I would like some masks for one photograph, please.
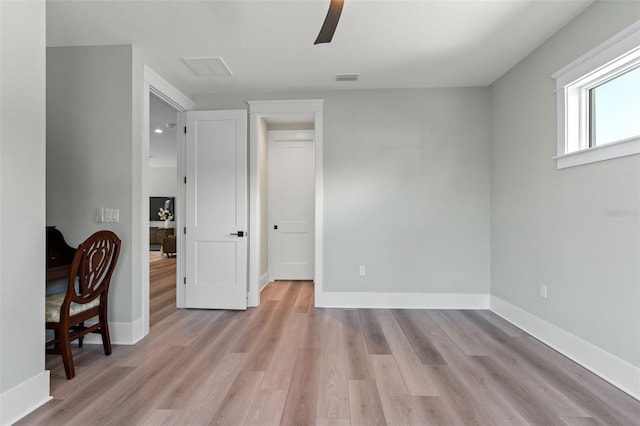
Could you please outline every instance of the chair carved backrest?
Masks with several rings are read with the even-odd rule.
[[[68,307],[71,303],[86,304],[101,296],[107,297],[110,280],[119,256],[121,240],[111,231],[98,231],[90,237],[77,248],[70,270],[67,292],[62,307],[62,314],[69,311]]]

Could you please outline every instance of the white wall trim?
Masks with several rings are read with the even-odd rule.
[[[569,153],[553,157],[557,162],[557,168],[561,169],[580,165],[632,155],[640,153],[640,138],[633,138],[625,140]]]
[[[492,311],[536,338],[635,398],[640,400],[640,368],[633,365],[578,337],[496,296],[491,296],[490,307]]]
[[[145,336],[143,325],[143,319],[141,318],[131,322],[109,322],[109,329],[112,344],[121,345],[134,345]],[[87,335],[84,340],[84,343],[91,344],[102,344],[102,339],[100,335],[91,333]],[[87,322],[88,325],[96,322]]]
[[[259,283],[260,279],[260,236],[261,232],[260,221],[260,211],[261,195],[259,190],[260,186],[259,160],[260,152],[260,123],[261,117],[257,114],[250,114],[249,119],[248,179],[248,204],[249,208],[248,227],[248,280],[247,284],[248,292],[247,306],[252,307],[259,306],[260,300],[260,287]]]
[[[249,101],[249,113],[267,114],[268,115],[280,113],[286,114],[307,112],[310,113],[314,113],[322,111],[323,104],[323,100],[312,99],[310,100],[289,100],[255,101]]]
[[[333,308],[366,308],[389,309],[489,309],[489,294],[443,293],[393,293],[361,292],[322,292],[316,295],[315,303],[316,307]]]
[[[561,80],[560,84],[567,84],[594,68],[610,61],[634,48],[637,44],[637,39],[640,32],[640,20],[639,20],[573,61],[551,75],[551,77],[558,80]]]
[[[184,111],[192,110],[194,106],[194,102],[187,96],[177,89],[166,80],[146,65],[144,67],[144,81],[148,83],[152,88],[153,93],[179,110]]]
[[[185,228],[186,204],[186,188],[183,178],[186,177],[186,137],[185,133],[179,131],[177,138],[177,173],[176,175],[177,183],[176,204],[177,214],[175,235],[177,240],[176,285],[176,308],[186,308],[186,289],[183,281],[186,276],[186,241],[185,234],[178,231]],[[178,119],[178,129],[186,127],[186,111],[178,113]]]
[[[269,278],[269,272],[265,272],[260,278],[259,283],[259,291],[262,292],[262,291],[270,281]]]
[[[50,387],[50,374],[49,370],[44,370],[33,377],[8,390],[0,395],[0,425],[10,425],[16,422],[47,402],[53,398],[49,395]]]
[[[315,270],[314,285],[314,294],[316,306],[318,306],[318,298],[323,292],[323,282],[324,260],[323,256],[324,250],[324,203],[323,150],[323,101],[316,105],[319,109],[315,113],[314,127],[315,131],[315,189],[316,193],[315,202],[315,243],[314,252],[315,256],[314,265]]]

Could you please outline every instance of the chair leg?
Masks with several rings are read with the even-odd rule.
[[[60,353],[60,335],[58,330],[57,327],[54,331],[54,337],[55,341],[53,350],[57,353]]]
[[[107,320],[106,315],[99,315],[99,319],[101,323],[101,329],[100,327],[102,338],[104,351],[105,355],[110,355],[112,352],[109,329]]]
[[[68,331],[66,332],[60,332],[60,343],[59,345],[67,379],[72,379],[75,375],[74,365],[72,357],[71,344]]]
[[[78,340],[79,340],[79,347],[82,348],[83,346],[83,342],[84,336],[80,336]],[[78,325],[81,327],[84,327],[84,322],[82,322]]]

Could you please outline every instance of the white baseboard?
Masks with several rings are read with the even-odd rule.
[[[491,296],[490,305],[492,311],[536,338],[607,381],[636,399],[640,400],[640,368],[635,366],[572,334],[496,296]]]
[[[259,292],[261,292],[266,286],[270,281],[269,278],[269,273],[267,272],[261,276],[259,282]]]
[[[247,295],[247,307],[255,307],[259,306],[260,302],[260,294],[269,281],[268,273],[264,273],[259,279],[258,284],[258,291],[255,293],[250,290]]]
[[[123,345],[133,345],[145,337],[142,318],[137,320],[132,322],[109,322],[109,329],[112,344]],[[87,335],[84,340],[84,343],[91,344],[102,344],[102,339],[100,335],[91,333]],[[91,324],[88,321],[87,324]]]
[[[8,390],[0,395],[0,425],[4,426],[13,424],[51,399],[50,393],[50,372],[46,370],[28,380]]]
[[[369,308],[392,309],[489,309],[489,294],[426,293],[379,293],[357,292],[321,292],[316,295],[315,306],[326,308]]]
[[[249,308],[254,307],[258,307],[260,302],[259,301],[259,291],[258,293],[254,293],[250,291],[247,294],[247,307]]]

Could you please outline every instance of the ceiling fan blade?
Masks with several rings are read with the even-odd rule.
[[[337,26],[343,8],[344,0],[331,0],[328,12],[318,36],[314,44],[327,43],[331,42]]]

